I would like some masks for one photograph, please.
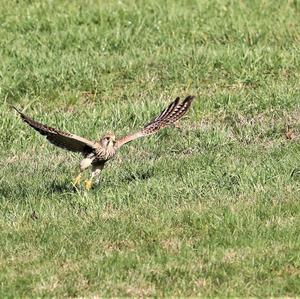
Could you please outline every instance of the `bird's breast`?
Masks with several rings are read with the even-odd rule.
[[[96,149],[96,156],[98,160],[101,160],[106,161],[112,158],[115,154],[115,149],[113,148],[107,147],[109,148],[100,147]]]

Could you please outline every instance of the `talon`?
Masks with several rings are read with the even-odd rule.
[[[88,192],[92,187],[92,180],[86,180],[85,183],[85,188]]]
[[[75,186],[80,184],[81,178],[81,174],[79,174],[75,179],[73,184],[75,185]]]

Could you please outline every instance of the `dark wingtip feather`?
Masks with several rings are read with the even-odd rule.
[[[190,96],[187,96],[183,102],[183,103],[190,102],[191,103],[195,98],[196,97],[192,95],[188,95]]]
[[[20,116],[23,121],[28,123],[29,121],[33,121],[18,109],[14,106],[11,107],[20,115]]]
[[[14,106],[11,106],[20,116],[23,121],[26,121],[26,117],[27,118],[19,109]]]
[[[182,103],[182,106],[186,106],[185,111],[186,112],[189,108],[192,102],[195,98],[195,96],[191,95],[190,95],[186,97]]]
[[[11,106],[12,110],[13,109],[20,114],[22,114],[19,109],[18,110],[15,106]]]
[[[176,98],[171,104],[175,103],[174,102],[178,104],[178,103],[180,99],[180,97],[176,97]]]

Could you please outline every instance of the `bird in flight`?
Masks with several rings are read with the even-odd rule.
[[[16,108],[13,107],[20,115],[23,121],[41,134],[46,136],[47,140],[56,146],[73,152],[77,152],[83,154],[83,159],[80,163],[80,171],[74,182],[75,187],[80,184],[82,172],[91,166],[92,167],[92,171],[90,179],[85,181],[85,189],[90,190],[92,186],[92,182],[100,173],[106,162],[113,158],[119,148],[125,144],[138,138],[150,135],[155,133],[161,129],[173,123],[182,117],[188,110],[195,96],[187,96],[181,103],[179,96],[165,109],[156,117],[146,124],[143,128],[136,132],[116,139],[115,135],[110,133],[105,135],[98,141],[91,141],[87,139],[68,132],[64,132],[40,123],[30,118]]]

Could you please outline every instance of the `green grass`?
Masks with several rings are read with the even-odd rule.
[[[300,68],[300,1],[191,1],[55,1],[2,1],[0,16],[0,233],[0,297],[161,296],[300,296],[300,145],[300,95],[299,90]],[[193,93],[197,98],[187,116],[174,127],[166,129],[152,137],[139,140],[124,147],[102,173],[100,184],[92,191],[74,190],[70,184],[78,169],[80,156],[55,148],[23,123],[9,107],[12,103],[46,124],[96,139],[108,130],[121,135],[139,128],[178,95],[182,97]],[[296,137],[291,141],[284,136],[287,125]]]

